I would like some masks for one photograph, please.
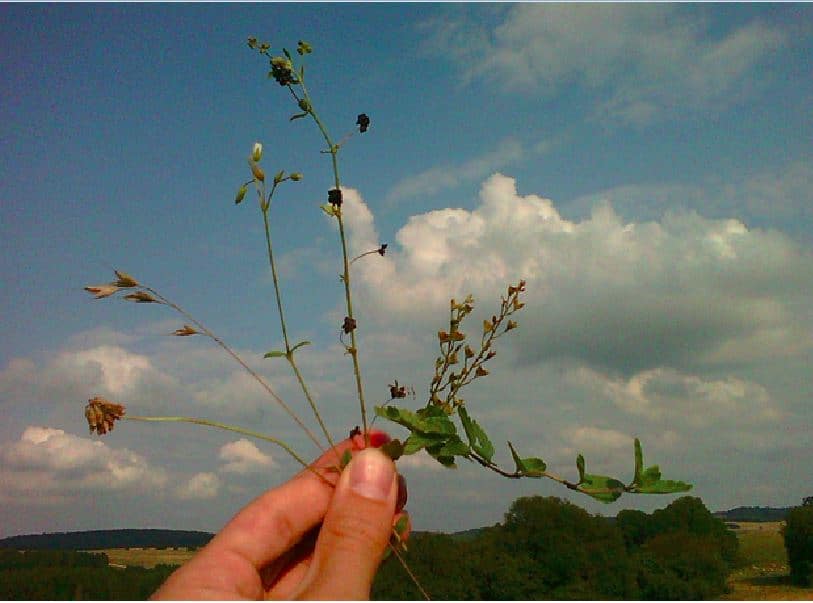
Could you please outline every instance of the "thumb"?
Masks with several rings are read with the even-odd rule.
[[[309,569],[310,579],[304,582],[309,585],[301,596],[318,599],[368,599],[372,582],[390,537],[397,496],[397,482],[394,462],[377,449],[367,448],[357,453],[342,473],[323,523],[314,552],[313,562]]]

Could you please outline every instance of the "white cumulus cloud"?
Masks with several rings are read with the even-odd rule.
[[[160,489],[166,484],[167,478],[164,470],[150,466],[144,457],[127,449],[115,449],[100,441],[67,433],[61,429],[39,426],[28,426],[18,440],[0,444],[0,481],[3,485],[0,499],[13,500],[18,504],[23,500],[33,504],[52,502],[84,494],[91,495],[100,491],[138,491],[146,487]]]
[[[357,283],[374,303],[364,310],[391,324],[399,320],[426,323],[427,317],[437,316],[436,326],[442,326],[449,298],[474,294],[487,316],[509,283],[527,279],[526,308],[517,316],[521,326],[518,338],[524,363],[567,358],[627,374],[662,366],[693,367],[708,363],[753,362],[760,358],[792,355],[810,347],[811,316],[807,303],[813,291],[813,258],[782,233],[749,229],[737,219],[709,219],[692,212],[666,214],[658,220],[640,223],[622,221],[609,204],[597,204],[589,217],[575,222],[562,217],[551,200],[535,195],[519,195],[514,179],[496,173],[482,185],[479,205],[472,211],[452,207],[413,216],[396,234],[397,245],[391,246],[385,257],[357,265]],[[374,223],[366,219],[360,229],[351,228],[352,239],[377,240]]]
[[[245,474],[257,472],[261,472],[270,468],[275,464],[271,455],[266,454],[259,450],[255,444],[246,439],[242,439],[228,443],[222,446],[219,452],[219,458],[224,462],[221,471],[240,474]]]
[[[216,474],[209,472],[201,472],[196,474],[178,486],[175,491],[175,496],[183,500],[200,499],[211,499],[216,497],[220,490],[222,483],[220,479]]]
[[[507,92],[530,91],[540,94],[550,94],[567,85],[578,84],[599,98],[595,113],[597,117],[637,124],[647,123],[665,114],[683,109],[713,109],[749,95],[760,79],[754,76],[788,43],[788,34],[778,27],[759,19],[753,19],[722,32],[713,31],[711,23],[695,11],[691,13],[679,6],[622,4],[530,4],[513,5],[496,25],[482,25],[472,20],[448,19],[431,23],[433,46],[457,62],[463,81],[484,80]]]

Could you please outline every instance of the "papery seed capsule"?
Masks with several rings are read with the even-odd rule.
[[[253,162],[250,162],[251,171],[255,179],[264,183],[265,177],[264,171],[260,167],[260,166]]]

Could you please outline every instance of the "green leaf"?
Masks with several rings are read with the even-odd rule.
[[[625,485],[617,479],[606,476],[585,474],[583,483],[580,486],[579,490],[584,493],[604,503],[611,503],[618,499],[621,495]],[[607,492],[601,490],[612,490]]]
[[[643,461],[642,448],[639,439],[635,437],[634,444],[634,454],[635,460],[634,473],[633,484],[640,484],[641,482],[643,471]]]
[[[291,61],[293,61],[292,57],[289,51],[285,48],[282,49],[285,56]]]
[[[305,340],[298,343],[291,348],[291,352],[293,352],[299,348],[307,345],[311,345],[310,341]]]
[[[435,458],[442,457],[467,456],[470,452],[470,447],[456,435],[454,435],[443,440],[436,444],[427,447],[426,449],[429,454]]]
[[[583,455],[577,454],[577,467],[579,471],[579,486],[578,490],[604,503],[609,503],[618,499],[621,495],[624,489],[624,484],[617,479],[606,476],[589,474],[585,473],[585,461]]]
[[[467,437],[472,449],[487,461],[491,461],[494,453],[494,446],[478,423],[470,418],[464,406],[461,405],[458,410],[459,415]]]
[[[542,459],[535,457],[520,458],[510,441],[508,443],[516,467],[516,471],[526,477],[537,478],[542,477],[546,469],[546,464]]]
[[[269,352],[264,355],[264,358],[286,357],[286,352],[278,350],[274,350]]]
[[[661,479],[661,473],[658,465],[654,465],[645,469],[644,468],[642,449],[639,441],[636,437],[635,442],[635,473],[633,481],[634,490],[639,493],[654,494],[665,494],[689,491],[693,486],[682,481],[668,480]]]
[[[405,409],[401,409],[393,406],[376,406],[375,411],[377,415],[397,423],[407,428],[414,433],[416,431],[425,434],[455,434],[456,432],[454,425],[444,413],[440,416],[429,414],[426,416]]]
[[[404,445],[398,439],[394,439],[381,446],[381,451],[394,461],[398,460],[402,456],[404,449]]]
[[[405,440],[403,454],[406,455],[410,455],[416,453],[422,449],[434,445],[443,440],[444,436],[435,434],[424,434],[416,432],[412,432],[409,437]]]
[[[637,492],[649,494],[667,494],[671,493],[684,492],[692,489],[692,485],[681,481],[667,480],[658,480],[646,486],[639,487]]]
[[[324,213],[331,217],[335,217],[337,216],[336,211],[334,206],[326,203],[326,204],[321,205],[320,208]]]
[[[348,449],[349,450],[345,450],[340,459],[340,466],[342,469],[348,465],[352,458],[352,454],[350,450]]]
[[[289,121],[292,121],[306,117],[309,114],[305,112],[301,113],[298,113],[291,116],[290,115]]]

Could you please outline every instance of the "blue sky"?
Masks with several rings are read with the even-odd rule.
[[[472,386],[468,405],[497,443],[510,439],[560,473],[570,473],[578,450],[596,469],[628,476],[633,436],[670,477],[691,481],[708,506],[791,505],[810,493],[811,355],[813,273],[812,10],[807,4],[582,5],[486,4],[52,5],[0,4],[2,91],[0,98],[0,300],[3,322],[0,344],[0,533],[143,526],[216,530],[242,503],[295,470],[280,451],[224,434],[183,427],[124,424],[100,443],[87,435],[81,408],[96,393],[122,401],[135,414],[189,414],[251,425],[291,440],[306,456],[315,451],[229,359],[203,339],[164,337],[184,322],[164,308],[89,298],[82,286],[108,281],[114,267],[129,272],[185,307],[240,351],[295,407],[303,407],[286,367],[260,358],[281,342],[259,213],[252,199],[235,207],[234,192],[249,177],[246,160],[254,141],[264,142],[266,171],[302,171],[305,180],[281,187],[270,214],[292,338],[313,340],[300,361],[337,435],[358,424],[349,364],[337,341],[343,314],[336,229],[319,210],[332,180],[314,124],[287,120],[296,108],[245,41],[249,35],[292,50],[300,38],[314,45],[306,73],[317,109],[336,138],[353,130],[358,112],[372,117],[370,132],[352,137],[340,155],[343,184],[348,187],[350,248],[360,253],[388,241],[387,257],[370,256],[354,267],[362,366],[371,400],[382,402],[393,378],[425,392],[450,297],[475,293],[482,316],[489,316],[506,283],[528,279],[527,301],[516,336],[505,342],[488,378]],[[551,482],[506,483],[471,466],[450,473],[417,456],[401,464],[411,486],[410,506],[417,529],[462,529],[497,522],[514,498],[526,494],[570,496]],[[609,507],[576,497],[592,513],[664,506],[671,497],[627,497]]]

